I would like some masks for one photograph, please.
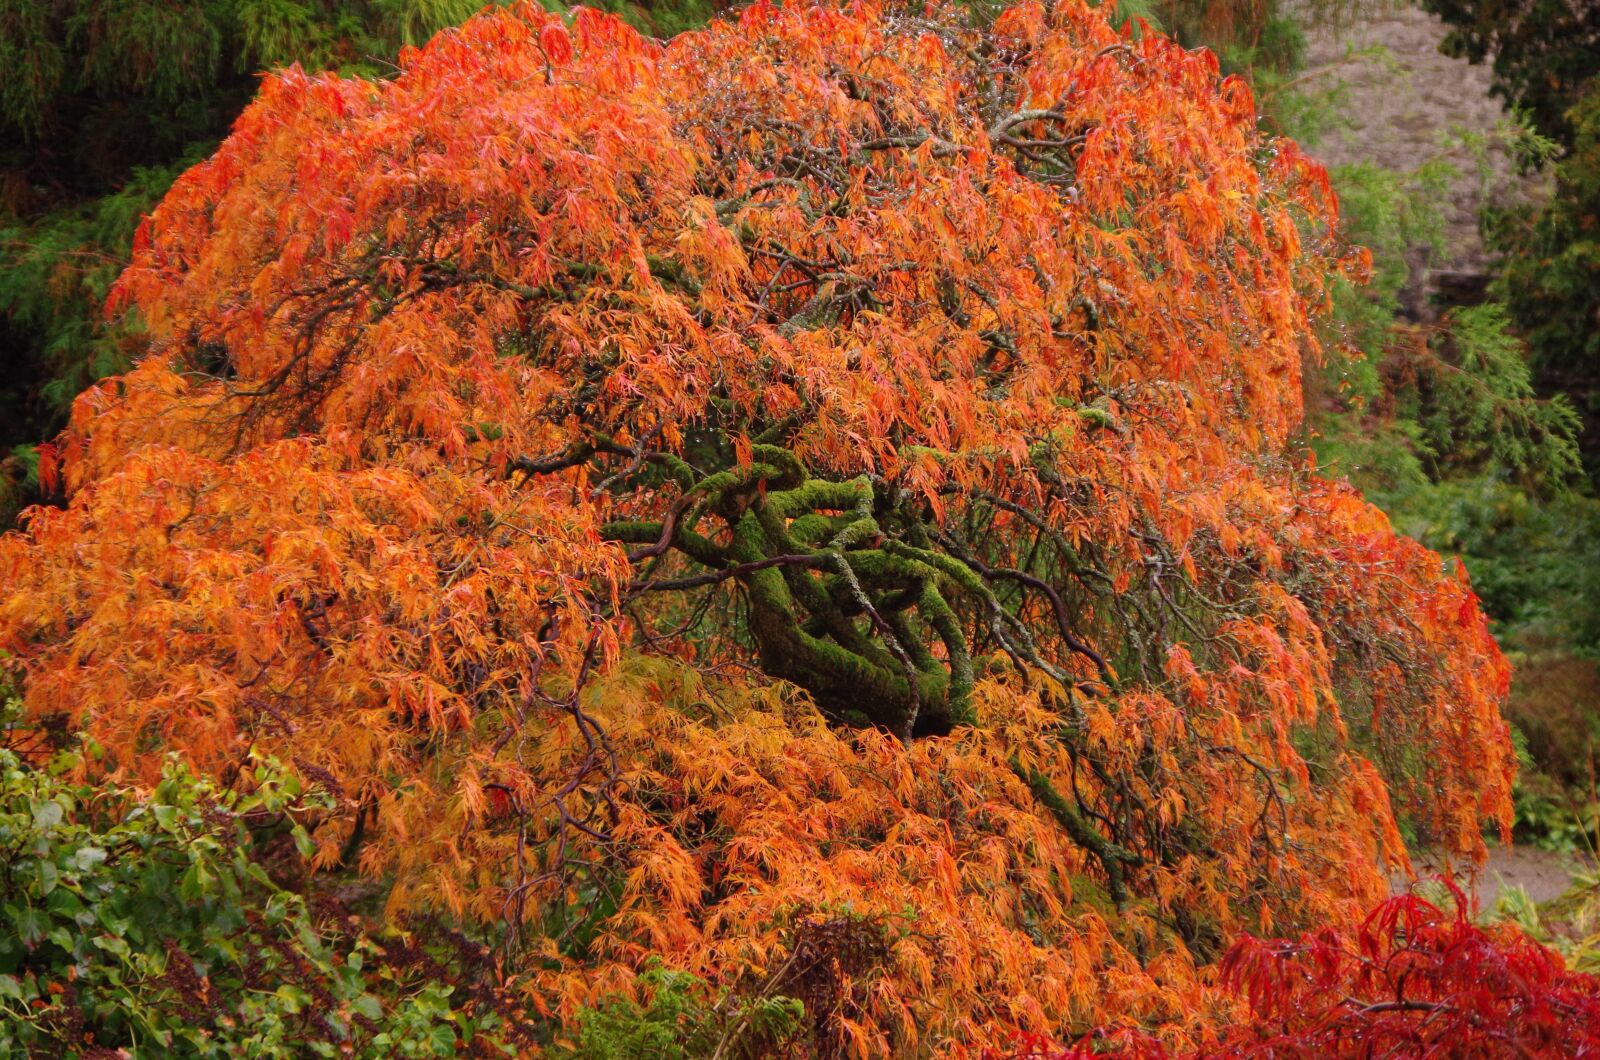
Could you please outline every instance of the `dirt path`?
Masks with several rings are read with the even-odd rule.
[[[1506,847],[1492,846],[1488,859],[1477,879],[1477,894],[1481,908],[1490,908],[1502,891],[1521,886],[1533,901],[1540,903],[1549,902],[1561,896],[1569,886],[1574,872],[1579,866],[1574,858],[1531,847]],[[1440,871],[1439,866],[1425,855],[1417,857],[1417,870],[1423,878]],[[1402,878],[1390,881],[1401,890],[1406,884]],[[1462,879],[1463,887],[1469,882]]]
[[[1480,893],[1487,906],[1501,890],[1522,886],[1535,902],[1544,903],[1560,897],[1569,886],[1577,864],[1572,858],[1531,847],[1492,848],[1480,884]]]

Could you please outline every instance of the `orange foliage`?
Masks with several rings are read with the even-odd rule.
[[[67,503],[0,541],[0,636],[35,720],[65,715],[105,749],[97,768],[153,777],[166,748],[224,772],[257,745],[339,794],[347,811],[319,827],[320,858],[393,878],[390,909],[437,908],[520,926],[536,1002],[562,1014],[628,983],[650,953],[738,988],[769,988],[813,915],[848,909],[883,926],[889,956],[837,992],[820,1034],[859,1056],[1108,1023],[1154,1026],[1173,1043],[1205,1042],[1230,1002],[1213,993],[1208,963],[1233,933],[1355,923],[1405,856],[1390,799],[1445,850],[1476,857],[1485,819],[1506,824],[1513,757],[1498,710],[1508,673],[1467,584],[1346,488],[1318,480],[1291,451],[1327,275],[1362,264],[1330,241],[1336,208],[1323,173],[1290,143],[1262,138],[1247,88],[1158,36],[1120,37],[1093,7],[1023,4],[978,27],[949,10],[764,4],[663,45],[589,10],[566,23],[532,5],[488,13],[404,56],[400,75],[380,83],[288,71],[270,78],[216,156],[186,174],[146,225],[113,302],[144,314],[154,345],[133,371],[82,396],[57,452]],[[940,728],[848,728],[852,712],[774,680],[771,640],[752,647],[745,624],[756,568],[728,566],[739,521],[796,486],[785,475],[871,493],[875,522],[820,503],[809,526],[847,527],[782,574],[802,597],[821,565],[917,560],[915,616],[835,633],[893,645],[951,708]],[[763,464],[774,442],[805,468],[791,473]],[[703,548],[673,528],[705,515]]]

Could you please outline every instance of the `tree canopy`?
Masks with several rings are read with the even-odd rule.
[[[1354,926],[1407,858],[1401,825],[1462,858],[1482,854],[1481,827],[1507,824],[1513,755],[1499,708],[1508,672],[1462,573],[1404,537],[1348,487],[1322,480],[1293,444],[1330,278],[1366,268],[1334,235],[1338,209],[1321,168],[1258,129],[1249,89],[1161,36],[1118,33],[1097,8],[1066,0],[975,18],[957,9],[766,4],[661,44],[594,10],[565,21],[530,4],[485,13],[403,56],[384,82],[288,70],[268,78],[217,154],[182,175],[140,231],[111,307],[140,313],[150,341],[133,369],[86,392],[42,465],[69,497],[0,540],[0,642],[31,722],[47,733],[82,728],[101,751],[81,772],[156,780],[168,750],[218,776],[265,750],[334,797],[310,825],[317,866],[354,866],[386,883],[391,914],[435,910],[503,926],[526,996],[562,1017],[635,985],[652,957],[734,990],[802,999],[814,1040],[860,1053],[1007,1041],[1014,1030],[1137,1022],[1175,1044],[1205,1042],[1235,1009],[1206,967],[1237,932]]]
[[[1582,0],[1424,0],[1423,5],[1452,28],[1442,47],[1448,52],[1477,62],[1492,62],[1495,92],[1512,105],[1524,109],[1540,132],[1560,141],[1570,142],[1576,121],[1567,113],[1593,84],[1599,62],[1595,56],[1600,48],[1600,10]]]
[[[1538,382],[1547,393],[1566,394],[1583,416],[1582,450],[1591,480],[1600,483],[1600,343],[1595,338],[1600,301],[1600,242],[1595,237],[1600,213],[1600,6],[1571,0],[1496,0],[1486,3],[1464,3],[1459,0],[1430,0],[1424,5],[1452,27],[1444,47],[1473,61],[1492,63],[1495,92],[1528,117],[1535,127],[1554,142],[1553,186],[1548,200],[1538,205],[1491,212],[1487,227],[1491,243],[1504,254],[1503,272],[1495,285],[1527,343]]]
[[[1524,329],[1540,381],[1551,390],[1568,393],[1584,414],[1583,448],[1591,477],[1600,482],[1600,342],[1595,325],[1600,318],[1600,219],[1600,87],[1600,83],[1566,113],[1573,129],[1568,154],[1554,168],[1555,192],[1535,215],[1513,215],[1500,221],[1497,236],[1507,255],[1502,285],[1510,308]]]
[[[0,88],[0,340],[8,369],[0,381],[0,524],[9,527],[22,503],[39,498],[33,446],[62,428],[74,396],[91,383],[127,368],[144,339],[136,316],[106,322],[101,311],[110,285],[127,264],[133,230],[181,172],[212,152],[256,91],[261,71],[295,64],[373,78],[388,75],[399,47],[423,43],[441,28],[463,21],[483,6],[478,0],[14,0],[0,14],[0,62],[9,73]],[[646,5],[614,0],[596,5],[616,10],[644,31],[667,35],[710,17],[705,0],[657,0]]]

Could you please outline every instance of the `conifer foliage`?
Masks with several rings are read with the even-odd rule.
[[[313,830],[317,861],[390,881],[390,913],[440,911],[507,927],[504,950],[534,1008],[562,1019],[631,989],[653,958],[751,998],[799,998],[814,1048],[859,1055],[1008,1041],[1016,1030],[1140,1023],[1175,1045],[1203,1043],[1234,1005],[1204,969],[1234,934],[1354,924],[1406,858],[1397,817],[1456,855],[1480,854],[1484,822],[1506,823],[1513,758],[1499,710],[1507,672],[1466,581],[1346,488],[1322,481],[1290,445],[1328,276],[1365,266],[1331,239],[1336,207],[1320,168],[1257,129],[1248,89],[1160,36],[1119,34],[1089,5],[1063,0],[979,19],[945,8],[765,4],[662,45],[592,10],[566,21],[529,5],[486,13],[404,56],[392,81],[274,75],[214,157],[185,174],[143,227],[111,308],[139,310],[152,341],[136,368],[84,394],[46,465],[70,498],[0,541],[0,639],[35,726],[85,730],[105,752],[80,768],[154,780],[168,750],[215,774],[266,751],[333,796]]]

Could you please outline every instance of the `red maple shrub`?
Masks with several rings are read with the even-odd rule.
[[[1600,1055],[1600,979],[1568,970],[1561,956],[1509,924],[1484,926],[1469,918],[1467,898],[1451,885],[1455,901],[1445,909],[1415,894],[1398,895],[1379,905],[1353,935],[1325,927],[1292,941],[1240,938],[1220,963],[1224,982],[1247,997],[1254,1020],[1229,1035],[1223,1056],[1318,1057],[1432,1056],[1445,1057],[1579,1057]]]
[[[1328,926],[1291,940],[1241,936],[1220,961],[1221,984],[1247,1001],[1249,1014],[1212,1045],[1175,1054],[1156,1038],[1136,1030],[1095,1033],[1067,1046],[1038,1034],[1019,1035],[1010,1051],[985,1053],[989,1060],[1074,1060],[1109,1055],[1129,1060],[1166,1060],[1180,1056],[1219,1058],[1307,1058],[1437,1057],[1462,1058],[1574,1058],[1600,1055],[1600,978],[1567,969],[1562,957],[1510,924],[1482,925],[1469,918],[1467,896],[1449,884],[1454,899],[1446,909],[1412,892],[1382,902],[1352,934]]]

